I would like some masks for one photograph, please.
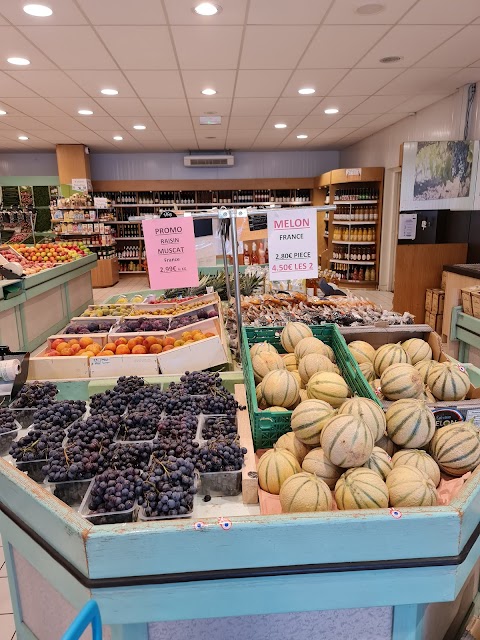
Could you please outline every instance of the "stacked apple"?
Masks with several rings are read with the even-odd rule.
[[[102,346],[91,338],[83,336],[85,337],[66,340],[61,338],[58,338],[52,341],[50,348],[45,354],[45,357],[64,356],[82,356],[91,357],[100,353],[102,349]]]
[[[60,263],[71,262],[86,255],[83,251],[73,245],[64,246],[54,243],[45,243],[32,246],[21,244],[11,245],[18,253],[28,260],[35,263],[49,263],[53,265]]]
[[[28,276],[35,274],[52,267],[55,266],[54,263],[37,263],[27,259],[23,257],[20,257],[10,251],[5,247],[0,248],[0,253],[7,261],[17,263],[22,266],[24,274]]]
[[[147,336],[145,337],[139,336],[129,339],[121,337],[114,341],[107,343],[99,354],[100,356],[156,354],[163,353],[184,345],[193,344],[197,342],[216,335],[212,332],[188,331],[181,334],[181,338],[175,338],[170,336],[164,337]]]

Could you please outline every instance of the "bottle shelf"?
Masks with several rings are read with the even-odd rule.
[[[95,248],[99,249],[112,247],[115,246],[115,243],[111,244],[105,245],[85,244],[86,247],[91,248]]]
[[[344,241],[334,240],[333,238],[332,242],[335,244],[348,245],[376,245],[376,241]]]
[[[135,220],[133,221],[113,221],[109,224],[140,224],[141,222],[142,221]]]
[[[145,238],[142,236],[138,236],[134,237],[116,237],[116,240],[126,241],[133,240],[142,240]]]
[[[144,258],[134,257],[122,258],[117,256],[117,259],[120,261],[135,261],[144,260]]]
[[[247,206],[263,206],[272,205],[276,206],[287,205],[293,205],[298,206],[311,204],[311,200],[302,202],[292,201],[273,202],[271,201],[253,201],[237,202],[233,201],[223,202],[208,202],[204,203],[200,202],[187,204],[174,203],[158,204],[113,204],[112,206],[116,208],[138,208],[143,207],[147,208],[184,207],[200,208],[210,206],[210,207],[225,206],[234,206],[240,208]]]
[[[349,260],[335,259],[331,258],[329,262],[341,264],[358,265],[365,265],[374,266],[376,265],[376,261],[356,260],[358,261]]]
[[[347,226],[354,225],[376,225],[378,221],[352,221],[340,220],[334,219],[333,221],[334,225],[343,225]]]
[[[377,204],[379,200],[348,200],[350,201],[342,200],[336,200],[335,199],[334,204],[339,205],[345,205],[366,204]]]
[[[119,271],[119,275],[131,274],[148,273],[144,270],[134,270],[130,271]]]
[[[378,281],[366,280],[353,280],[347,279],[349,280],[338,280],[339,284],[343,282],[349,283],[362,284],[378,284]]]

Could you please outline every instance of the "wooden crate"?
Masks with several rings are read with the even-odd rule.
[[[110,258],[98,260],[96,266],[91,272],[92,282],[92,287],[96,288],[109,287],[119,282],[119,265],[118,260],[116,257]]]
[[[158,356],[154,354],[145,354],[143,355],[128,355],[98,356],[90,358],[90,377],[95,378],[115,377],[136,375],[139,376],[157,376],[159,372]]]

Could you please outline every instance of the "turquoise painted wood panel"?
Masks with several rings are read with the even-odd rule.
[[[97,259],[95,254],[91,254],[74,261],[54,267],[53,270],[46,270],[37,274],[28,277],[25,281],[25,290],[27,290],[38,286],[46,282],[50,282],[55,278],[64,276],[75,272],[89,264],[93,269]],[[75,278],[77,274],[68,278],[69,279]]]
[[[392,640],[423,640],[423,622],[425,611],[425,605],[420,604],[418,605],[410,605],[398,606],[394,608],[393,626],[392,633]]]
[[[461,520],[460,549],[464,546],[480,522],[480,468],[477,468],[470,481],[466,483],[459,495],[453,500],[450,506],[458,511]]]
[[[144,624],[116,625],[111,625],[111,640],[148,640],[148,624]]]

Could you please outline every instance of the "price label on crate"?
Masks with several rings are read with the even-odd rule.
[[[268,212],[268,237],[269,259],[269,273],[271,281],[278,281],[318,277],[317,215],[316,208],[300,208],[298,209],[283,209]]]
[[[142,221],[150,283],[150,288],[155,289],[180,288],[184,287],[195,286],[199,284],[193,220],[191,217],[183,218],[159,219],[146,220]]]

